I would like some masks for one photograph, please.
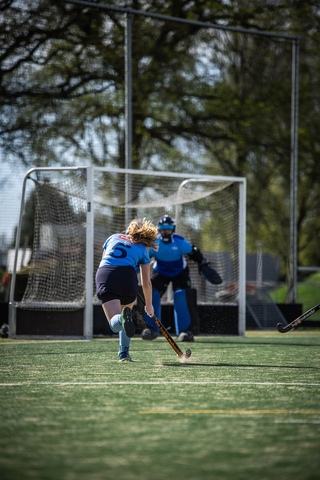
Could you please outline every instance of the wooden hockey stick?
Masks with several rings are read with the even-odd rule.
[[[158,327],[160,331],[164,336],[179,357],[185,358],[189,358],[191,355],[191,350],[187,349],[185,353],[182,351],[172,338],[167,330],[160,321],[154,314],[152,318]],[[143,296],[142,296],[140,292],[138,292],[138,297],[143,304],[144,305],[145,305],[145,301]]]
[[[312,315],[317,311],[320,309],[320,304],[319,304],[314,307],[310,309],[299,317],[283,328],[282,323],[278,323],[277,326],[277,330],[281,333],[286,333],[292,330],[296,327],[298,327],[301,323],[303,321]]]

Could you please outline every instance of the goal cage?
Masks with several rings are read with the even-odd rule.
[[[222,285],[211,285],[199,274],[197,264],[187,258],[193,288],[197,288],[197,305],[237,305],[238,319],[238,335],[245,335],[245,266],[246,178],[200,175],[88,166],[67,168],[34,168],[28,171],[23,182],[19,221],[16,236],[15,258],[11,282],[9,305],[9,337],[14,338],[76,338],[93,339],[94,308],[99,302],[95,293],[95,274],[102,256],[102,245],[111,234],[124,231],[129,222],[134,218],[146,218],[156,224],[165,213],[176,219],[176,232],[198,247],[223,279]],[[24,243],[23,233],[30,224],[30,215],[26,210],[27,200],[34,196],[34,226],[32,255],[29,265],[17,272],[19,250]],[[168,290],[162,299],[162,303],[173,303],[172,291]],[[80,326],[73,328],[72,323],[81,316]],[[32,322],[39,322],[39,327],[33,330]]]

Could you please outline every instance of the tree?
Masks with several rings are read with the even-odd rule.
[[[200,173],[246,176],[248,181],[248,250],[255,251],[257,240],[262,240],[266,251],[281,255],[285,272],[289,239],[290,98],[291,92],[291,44],[282,40],[229,32],[134,15],[133,20],[133,168],[185,171]],[[0,63],[0,147],[13,160],[34,166],[61,165],[85,163],[124,166],[124,49],[125,18],[122,13],[79,5],[42,0],[24,3],[17,0],[7,0],[1,5]],[[134,9],[155,12],[165,15],[244,28],[301,35],[301,68],[299,170],[299,261],[317,265],[320,259],[312,234],[319,231],[319,175],[317,167],[319,156],[319,52],[319,12],[315,2],[281,0],[267,4],[263,0],[204,1],[157,1],[134,0],[129,4]],[[126,6],[126,2],[114,2],[115,6]]]

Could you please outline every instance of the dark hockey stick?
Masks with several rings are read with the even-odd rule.
[[[175,351],[180,358],[189,358],[191,355],[191,350],[187,349],[185,353],[182,351],[172,338],[167,330],[160,321],[154,314],[152,318],[158,327],[160,331],[164,336],[171,346]],[[145,305],[145,301],[143,296],[142,296],[140,292],[138,292],[138,296],[141,302]]]
[[[320,309],[320,304],[319,304],[314,307],[310,309],[299,317],[283,328],[282,323],[278,323],[277,326],[277,330],[281,333],[286,333],[292,330],[296,327],[300,325],[302,321],[303,321],[312,315],[317,311]]]

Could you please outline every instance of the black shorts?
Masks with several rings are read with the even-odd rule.
[[[160,274],[154,271],[151,278],[152,282],[153,291],[159,291],[161,296],[164,294],[170,282],[172,282],[173,290],[174,291],[182,289],[186,289],[191,287],[191,283],[188,265],[180,274],[175,277],[167,277]]]
[[[99,267],[96,273],[96,290],[97,296],[102,303],[115,299],[119,299],[122,305],[126,305],[134,302],[137,296],[138,290],[138,282],[136,270],[131,266],[102,266],[104,267]]]

